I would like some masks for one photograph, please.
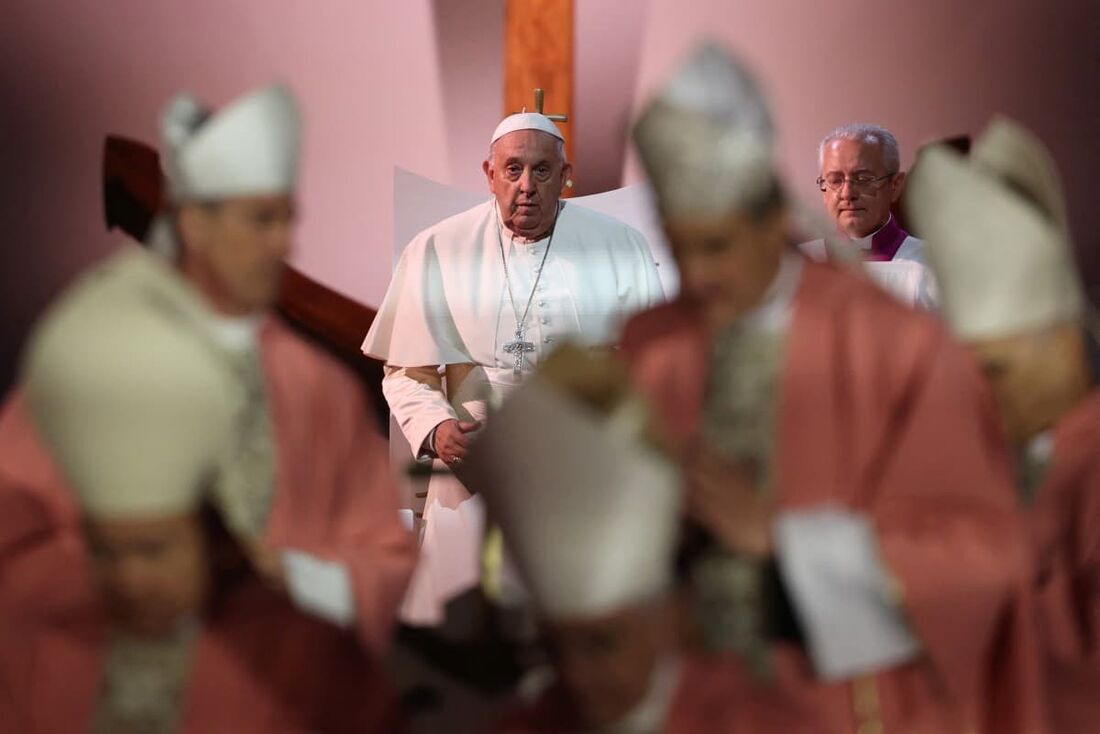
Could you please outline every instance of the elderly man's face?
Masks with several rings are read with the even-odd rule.
[[[149,637],[167,636],[175,631],[181,619],[199,614],[208,596],[211,584],[207,537],[199,515],[189,514],[166,518],[111,520],[87,520],[86,529],[96,572],[112,622],[130,634]]]
[[[838,231],[852,238],[863,238],[873,233],[888,221],[891,205],[902,193],[905,173],[887,170],[881,146],[876,142],[847,139],[837,139],[829,142],[823,149],[820,176],[827,180],[834,176],[845,178],[844,183],[835,190],[826,184],[822,195],[827,211],[834,220]],[[878,179],[863,185],[854,182],[858,178]]]
[[[237,314],[246,314],[262,310],[270,306],[275,300],[287,258],[292,248],[292,229],[295,218],[294,201],[289,195],[237,197],[211,205],[189,205],[182,208],[178,219],[186,253],[185,269],[200,280],[200,284],[221,310]]]
[[[683,296],[703,307],[712,326],[719,327],[731,323],[759,302],[776,276],[787,241],[786,217],[780,209],[754,220],[742,214],[732,214],[723,219],[709,220],[683,219],[666,219],[665,228],[679,271]]]
[[[520,130],[508,134],[497,140],[492,147],[490,159],[482,163],[489,187],[496,199],[505,225],[517,235],[531,239],[542,237],[548,232],[554,221],[560,196],[573,167],[564,160],[560,141],[550,134],[535,130]]]
[[[1074,324],[1065,324],[1057,327],[995,339],[969,342],[967,346],[975,357],[991,388],[998,405],[1007,440],[1013,445],[1022,446],[1032,437],[1050,428],[1087,393],[1090,383],[1084,341],[1079,327]]]
[[[578,728],[596,728],[617,723],[646,698],[651,688],[654,672],[661,657],[670,652],[675,633],[669,605],[660,604],[631,608],[600,619],[558,622],[548,626],[547,635],[563,701]]]

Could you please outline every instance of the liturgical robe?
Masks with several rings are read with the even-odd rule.
[[[1063,419],[1053,430],[1053,450],[1034,499],[1033,517],[1038,553],[1037,577],[1039,629],[1043,646],[1047,697],[1051,715],[1051,730],[1060,734],[1083,734],[1100,730],[1100,598],[1100,391],[1095,391]]]
[[[275,548],[287,550],[288,589],[300,607],[339,625],[354,627],[363,643],[378,654],[386,648],[395,615],[415,561],[415,544],[398,516],[398,495],[389,473],[387,444],[374,424],[365,393],[350,372],[291,331],[276,318],[266,318],[259,326],[259,349],[268,406],[272,418],[276,457],[275,487],[266,514],[264,539]],[[23,509],[18,514],[0,516],[0,539],[12,538],[0,544],[0,572],[5,580],[0,591],[0,605],[21,606],[30,613],[64,613],[64,604],[43,580],[54,567],[67,569],[66,558],[80,555],[78,518],[63,479],[39,439],[18,387],[0,413],[0,501]],[[139,267],[147,252],[123,252],[100,267]],[[82,584],[77,580],[71,591],[74,601]]]
[[[470,370],[447,370],[446,395],[438,385],[411,378],[407,369],[392,370],[382,384],[393,414],[418,459],[430,458],[425,446],[436,425],[448,419],[483,420],[489,408],[520,383],[542,356],[567,339],[591,346],[611,346],[627,317],[664,299],[653,257],[644,238],[636,230],[609,217],[572,204],[563,204],[551,236],[532,242],[519,241],[501,223],[494,200],[453,216],[419,234],[402,253],[384,301],[362,347],[367,355],[385,361],[390,368],[429,367],[434,376],[436,366],[469,366]],[[431,478],[425,510],[421,556],[401,617],[410,624],[433,625],[443,622],[445,601],[478,584],[480,576],[479,552],[484,520],[480,498],[473,498],[453,476],[437,475]],[[523,337],[529,346],[524,352],[505,351],[516,339],[517,324],[531,300]],[[502,259],[506,259],[513,300],[510,296]]]
[[[891,732],[1043,732],[1025,532],[1014,502],[1007,465],[975,369],[934,320],[899,306],[859,276],[806,261],[793,295],[778,390],[771,475],[778,510],[776,540],[784,577],[807,642],[805,651],[783,642],[772,645],[773,687],[788,709],[803,712],[820,732],[851,732],[864,725]],[[639,386],[652,397],[675,445],[684,446],[700,438],[711,343],[700,316],[687,302],[675,302],[636,317],[626,328],[622,346]],[[784,531],[817,514],[870,529],[870,543],[897,590],[865,586],[860,556],[835,552],[845,545],[826,541],[813,563],[819,597],[807,593],[783,555],[794,538]],[[892,603],[916,646],[897,645],[895,660],[872,664],[874,649],[860,670],[837,676],[830,659],[849,655],[845,647],[870,637],[872,629],[847,629],[857,617],[838,610],[862,596],[872,607]],[[788,731],[781,727],[761,727],[754,731]]]
[[[79,510],[58,468],[48,453],[31,420],[23,390],[15,389],[0,410],[0,608],[5,613],[41,618],[63,618],[79,610],[93,591],[81,566],[87,556],[79,530]]]
[[[377,662],[355,643],[353,635],[294,609],[286,598],[252,578],[243,581],[199,623],[199,632],[191,644],[189,670],[184,683],[177,730],[181,734],[219,732],[249,733],[348,732],[401,732],[394,696],[377,667]],[[99,702],[109,640],[102,613],[92,599],[65,619],[29,618],[0,609],[0,718],[4,731],[37,734],[89,731]],[[88,565],[77,562],[74,568],[89,576]]]
[[[891,214],[886,224],[871,235],[852,241],[865,263],[865,267],[872,280],[885,290],[907,305],[928,310],[935,309],[938,299],[938,291],[934,275],[928,267],[925,259],[923,241],[907,233]],[[823,262],[828,258],[824,240],[814,240],[800,245],[800,249],[812,259]]]

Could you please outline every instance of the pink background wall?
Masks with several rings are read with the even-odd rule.
[[[573,130],[576,136],[574,146],[576,190],[581,195],[603,192],[621,186],[626,151],[625,134],[628,129],[635,95],[648,14],[648,2],[575,0],[575,85]]]
[[[0,256],[0,386],[7,383],[26,327],[45,302],[72,274],[113,247],[117,239],[103,232],[99,193],[99,160],[103,135],[112,131],[155,142],[158,110],[173,92],[186,87],[215,105],[276,76],[291,82],[308,114],[297,264],[320,281],[371,304],[379,302],[388,278],[393,248],[392,202],[394,165],[452,185],[481,192],[480,161],[501,107],[502,0],[326,0],[189,0],[185,2],[12,0],[0,24],[0,217],[7,240]],[[781,126],[781,153],[793,186],[808,202],[814,202],[815,146],[823,131],[841,122],[866,118],[896,130],[907,158],[922,139],[977,130],[994,110],[1013,113],[1048,140],[1065,171],[1077,235],[1092,267],[1099,265],[1097,236],[1085,227],[1100,163],[1094,130],[1100,121],[1100,12],[1095,4],[1070,0],[893,3],[882,0],[835,0],[827,5],[781,0],[577,0],[575,119],[579,191],[588,194],[637,180],[638,168],[625,153],[624,127],[631,111],[701,33],[733,43],[767,82]]]
[[[155,143],[160,109],[173,92],[185,88],[217,106],[250,87],[278,77],[291,83],[306,111],[304,172],[301,184],[301,220],[295,264],[332,287],[373,304],[381,300],[391,268],[393,166],[398,165],[443,182],[483,189],[480,165],[501,106],[503,4],[497,0],[435,0],[298,2],[294,0],[194,0],[152,3],[141,0],[77,3],[60,0],[18,0],[6,4],[0,27],[0,171],[0,216],[7,240],[1,263],[0,311],[6,316],[0,335],[0,385],[7,384],[24,331],[45,302],[71,275],[115,246],[119,238],[103,231],[99,188],[102,136],[111,131]]]

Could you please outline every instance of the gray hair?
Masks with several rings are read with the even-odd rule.
[[[824,150],[829,143],[835,140],[854,140],[863,143],[876,143],[882,151],[885,165],[888,174],[896,174],[900,169],[900,150],[895,136],[887,129],[878,125],[863,123],[852,123],[837,127],[825,135],[819,145],[819,168],[823,164]]]

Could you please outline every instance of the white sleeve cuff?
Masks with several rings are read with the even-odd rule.
[[[390,370],[382,379],[383,392],[392,414],[405,437],[416,459],[422,461],[428,460],[433,457],[424,451],[426,444],[438,424],[446,420],[457,418],[457,414],[443,393],[406,375],[403,368],[386,368]]]
[[[807,641],[808,652],[820,677],[827,680],[845,678],[867,673],[905,662],[919,654],[919,644],[909,630],[901,612],[891,580],[879,562],[872,526],[864,516],[841,509],[831,507],[782,513],[776,519],[775,534],[778,566]]]
[[[350,627],[355,619],[355,605],[348,568],[342,563],[322,560],[299,550],[283,550],[283,558],[289,595],[299,609],[341,627]]]

